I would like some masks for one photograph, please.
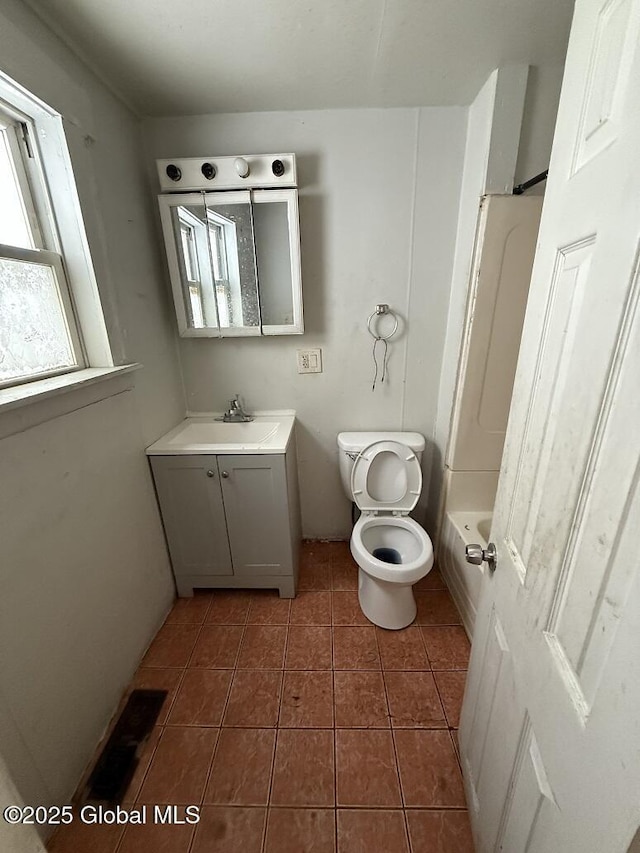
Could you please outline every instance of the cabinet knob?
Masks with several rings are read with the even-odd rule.
[[[212,478],[215,476],[215,472],[212,470],[207,470],[206,474],[208,478],[209,477]]]
[[[226,471],[222,471],[221,474],[222,478],[229,478],[229,473]]]

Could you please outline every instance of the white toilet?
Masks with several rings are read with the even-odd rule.
[[[408,516],[420,497],[422,485],[420,459],[425,446],[424,437],[418,433],[398,432],[345,432],[338,435],[340,473],[346,494],[359,508],[362,514],[354,526],[350,542],[351,552],[359,567],[359,602],[365,616],[376,625],[388,629],[401,629],[411,624],[415,618],[417,609],[412,586],[432,569],[434,560],[431,540],[423,528]]]

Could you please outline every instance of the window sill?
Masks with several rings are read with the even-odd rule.
[[[0,390],[0,439],[79,409],[133,388],[133,373],[142,368],[142,364],[129,364],[121,366],[102,368],[90,368],[13,387]]]

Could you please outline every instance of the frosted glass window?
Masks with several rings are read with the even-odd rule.
[[[65,315],[65,310],[54,266],[4,258],[0,258],[0,384],[29,378],[36,374],[50,374],[73,369],[77,364]]]

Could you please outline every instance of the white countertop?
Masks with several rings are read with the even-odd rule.
[[[221,415],[210,414],[194,415],[188,417],[146,449],[146,455],[195,455],[218,454],[284,454],[291,438],[295,422],[295,413],[271,412],[262,412],[255,415],[252,421],[244,423],[225,423],[220,420]]]

